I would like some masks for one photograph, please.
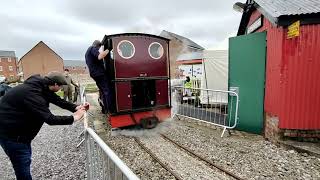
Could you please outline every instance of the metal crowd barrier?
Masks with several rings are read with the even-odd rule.
[[[85,127],[84,131],[85,139],[84,138],[86,153],[86,161],[87,179],[90,180],[140,180],[125,164],[106,144],[94,131],[93,129],[89,127],[88,120],[88,112],[84,116],[84,127]],[[84,103],[86,102],[85,87],[81,88],[81,102]]]
[[[232,91],[227,91],[207,89],[195,88],[185,88],[180,86],[173,87],[172,101],[173,111],[174,115],[185,117],[219,126],[223,128],[222,137],[227,129],[231,129],[235,128],[237,124],[238,104],[239,98],[237,93]]]

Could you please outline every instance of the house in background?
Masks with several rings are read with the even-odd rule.
[[[88,71],[87,66],[84,60],[64,60],[64,69],[69,69],[69,73],[72,74],[88,74]]]
[[[45,75],[52,71],[56,71],[63,72],[64,64],[63,59],[53,50],[42,41],[41,41],[37,44],[19,60],[18,65],[18,69],[19,73],[23,73],[23,79],[26,79],[32,75],[36,74]]]
[[[169,45],[170,57],[170,77],[173,78],[178,78],[180,73],[178,66],[178,64],[176,62],[178,58],[181,54],[194,53],[201,52],[205,49],[199,45],[191,40],[185,37],[178,35],[174,33],[163,30],[160,35],[160,36],[170,39]]]
[[[0,50],[0,76],[6,77],[9,80],[13,80],[17,78],[17,58],[15,54],[15,51],[4,51]]]
[[[84,84],[90,84],[95,83],[93,79],[90,77],[88,69],[86,64],[84,60],[64,60],[64,69],[69,69],[69,72],[72,78],[75,83]]]

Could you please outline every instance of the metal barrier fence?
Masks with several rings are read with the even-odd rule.
[[[88,120],[88,112],[84,116],[84,125],[85,129],[84,131],[85,139],[81,142],[85,142],[86,155],[86,159],[87,179],[90,180],[140,180],[123,162],[106,144],[94,131],[94,130],[89,127]],[[81,98],[81,102],[84,103],[86,102],[85,88],[86,87],[82,88]]]
[[[209,89],[193,88],[185,88],[180,86],[176,86],[172,88],[173,90],[172,101],[173,109],[173,113],[179,116],[186,117],[197,120],[216,125],[224,128],[221,137],[223,137],[226,129],[231,129],[235,128],[237,124],[238,104],[239,98],[237,93],[232,91],[213,90]]]
[[[87,179],[90,180],[137,180],[139,179],[118,157],[103,141],[91,128],[87,128],[85,133],[85,137],[87,157]]]

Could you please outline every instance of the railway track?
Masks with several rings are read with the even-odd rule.
[[[165,169],[173,175],[177,180],[188,179],[232,179],[243,180],[240,177],[232,173],[197,154],[196,154],[187,148],[182,146],[176,142],[165,135],[161,133],[159,137],[153,137],[148,139],[140,138],[135,137],[135,141],[139,144],[139,146],[143,149],[157,162]],[[194,176],[194,178],[191,177]]]

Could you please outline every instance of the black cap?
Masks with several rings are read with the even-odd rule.
[[[52,81],[58,84],[59,85],[67,85],[67,82],[65,77],[64,74],[63,74],[59,72],[53,71],[55,72],[50,72],[46,77],[50,79]]]

